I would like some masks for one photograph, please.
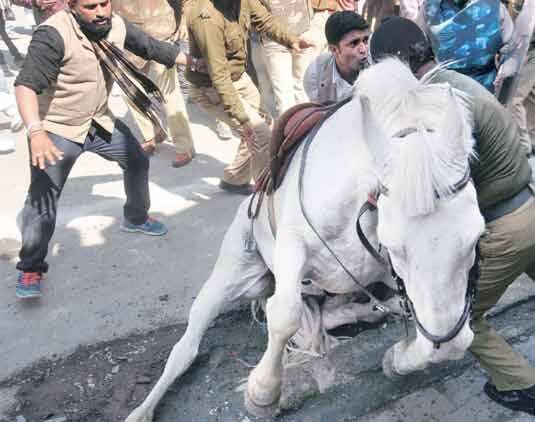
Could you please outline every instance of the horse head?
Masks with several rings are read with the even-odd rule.
[[[387,248],[393,270],[403,282],[408,304],[416,324],[416,340],[398,342],[384,355],[383,368],[387,375],[402,375],[444,360],[461,358],[472,342],[473,334],[469,326],[471,303],[475,290],[473,266],[477,262],[476,245],[484,229],[484,221],[479,210],[476,192],[469,175],[469,160],[474,158],[471,118],[468,108],[468,98],[446,84],[427,84],[419,82],[405,65],[395,59],[388,59],[370,68],[359,77],[356,88],[362,107],[363,124],[368,126],[366,140],[370,153],[373,170],[377,177],[377,188],[381,193],[378,200],[378,236],[381,243]]]

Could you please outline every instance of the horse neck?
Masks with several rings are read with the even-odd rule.
[[[326,121],[319,135],[318,155],[329,156],[329,162],[326,166],[325,174],[327,178],[337,185],[341,191],[347,192],[347,196],[354,198],[359,203],[366,199],[368,194],[377,184],[377,179],[372,169],[372,162],[369,150],[364,139],[365,134],[362,125],[361,111],[358,101],[354,100],[344,106]]]

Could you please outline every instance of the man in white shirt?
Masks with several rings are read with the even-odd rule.
[[[360,15],[351,11],[340,11],[332,14],[328,19],[325,26],[325,33],[329,46],[329,53],[318,56],[308,67],[303,81],[305,90],[310,100],[314,102],[339,101],[352,95],[354,83],[361,69],[368,65],[368,40],[370,36],[368,22]]]

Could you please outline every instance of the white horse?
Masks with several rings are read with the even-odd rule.
[[[418,82],[407,67],[395,59],[388,59],[368,69],[358,79],[355,97],[324,122],[307,151],[306,165],[300,177],[304,146],[300,146],[282,184],[274,194],[274,211],[277,228],[276,239],[271,232],[265,200],[252,227],[247,215],[248,199],[243,202],[224,238],[218,259],[210,276],[192,305],[186,332],[172,350],[162,375],[144,402],[127,418],[127,422],[151,422],[155,408],[172,382],[188,369],[197,355],[201,337],[210,324],[223,309],[241,299],[250,300],[269,296],[266,308],[269,336],[267,350],[249,376],[246,392],[246,406],[252,414],[266,416],[276,409],[281,391],[284,349],[288,341],[301,326],[303,279],[310,279],[314,286],[329,292],[342,294],[358,290],[356,284],[335,260],[306,220],[301,210],[302,203],[311,223],[351,273],[364,285],[385,278],[385,271],[364,248],[354,233],[358,209],[366,202],[369,192],[386,191],[378,200],[378,212],[365,215],[362,220],[364,232],[376,248],[379,242],[387,247],[395,271],[404,279],[406,290],[419,320],[426,331],[443,337],[459,324],[458,333],[437,348],[419,330],[413,341],[404,340],[391,347],[385,356],[384,371],[388,374],[406,374],[432,363],[463,357],[473,338],[468,322],[461,317],[465,308],[468,274],[475,260],[475,246],[484,228],[473,185],[469,183],[456,187],[465,178],[472,152],[471,122],[464,97],[446,85],[435,85]],[[256,242],[256,251],[246,251],[243,245],[252,233]],[[301,181],[302,201],[299,194]]]

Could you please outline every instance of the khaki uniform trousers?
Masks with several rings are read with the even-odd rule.
[[[511,112],[519,128],[519,134],[521,142],[528,152],[531,151],[532,145],[535,145],[535,47],[528,51],[528,56],[520,74],[518,83],[517,90],[511,104]]]
[[[194,151],[193,139],[186,107],[179,83],[176,65],[168,69],[165,65],[150,61],[143,68],[143,73],[151,79],[158,87],[162,93],[164,100],[164,108],[167,125],[166,131],[171,138],[175,146],[176,153],[185,153]],[[127,99],[127,103],[145,141],[155,138],[155,129],[151,121],[142,114]]]
[[[306,70],[311,62],[326,48],[327,44],[326,38],[324,32],[325,23],[330,15],[328,11],[324,11],[314,13],[309,29],[301,35],[316,46],[305,49],[298,53],[292,52],[287,48],[264,36],[262,40],[265,56],[265,61],[269,77],[271,81],[275,99],[275,106],[277,115],[280,116],[284,111],[297,104],[309,101],[303,86],[303,80]]]
[[[471,325],[475,335],[470,350],[475,356],[481,365],[488,373],[492,381],[499,391],[505,391],[528,388],[535,385],[535,369],[531,367],[525,359],[512,349],[498,333],[487,323],[484,314],[494,306],[512,282],[521,274],[526,273],[535,282],[535,199],[531,198],[523,206],[511,213],[487,224],[485,233],[479,241],[481,260],[481,273],[478,290],[478,296]]]
[[[240,123],[225,111],[220,96],[213,87],[200,87],[193,85],[190,94],[190,99],[217,120],[221,120],[228,124],[231,128],[241,139],[235,158],[224,170],[223,180],[228,183],[236,185],[242,185],[250,182],[251,178],[256,181],[269,160],[269,144],[271,136],[271,130],[266,121],[265,115],[260,105],[260,93],[246,72],[238,80],[232,83],[250,120],[250,124],[255,134],[253,144],[248,144],[241,135],[242,131]]]

